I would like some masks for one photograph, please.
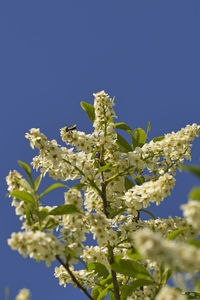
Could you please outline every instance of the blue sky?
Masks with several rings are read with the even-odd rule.
[[[4,288],[9,285],[12,300],[19,289],[25,287],[31,289],[33,300],[86,299],[84,295],[70,286],[66,288],[60,287],[57,280],[53,276],[54,268],[47,269],[43,263],[38,264],[30,259],[24,259],[15,251],[11,251],[7,244],[7,239],[13,231],[18,231],[20,223],[14,213],[14,209],[10,207],[10,200],[5,197],[6,191],[5,177],[11,169],[18,169],[17,160],[29,162],[36,153],[30,147],[24,135],[31,127],[38,127],[51,139],[56,138],[60,144],[59,129],[64,126],[76,123],[78,129],[89,133],[93,129],[80,105],[80,101],[93,102],[93,93],[103,90],[116,97],[116,104],[115,108],[119,122],[124,121],[133,128],[140,127],[146,129],[149,120],[151,125],[150,137],[160,136],[167,132],[176,131],[187,124],[200,123],[200,4],[199,0],[137,1],[133,0],[121,1],[114,0],[106,1],[51,1],[14,1],[0,1],[0,90],[1,108],[0,112],[1,164],[0,176],[1,182],[1,215],[0,222],[1,234],[0,249],[1,253],[0,260],[1,271],[0,280],[0,299],[4,298]],[[191,174],[182,173],[177,175],[176,187],[171,196],[155,210],[155,215],[163,217],[181,215],[180,204],[186,202],[189,189],[198,182]],[[192,152],[194,164],[200,164],[200,140],[195,140]],[[46,201],[51,204],[58,198],[63,199],[62,190],[52,194]]]

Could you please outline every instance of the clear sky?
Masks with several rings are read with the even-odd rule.
[[[51,139],[56,138],[60,144],[59,129],[64,126],[76,123],[78,129],[89,133],[93,129],[80,105],[81,100],[93,103],[93,93],[103,90],[116,97],[116,104],[115,108],[119,122],[124,121],[133,128],[140,127],[146,129],[149,120],[151,125],[150,137],[160,136],[167,132],[176,131],[187,124],[200,123],[200,1],[171,0],[163,1],[136,0],[82,1],[73,0],[45,1],[10,0],[0,2],[0,98],[1,104],[0,117],[1,159],[0,178],[1,197],[0,224],[1,231],[0,246],[0,299],[4,299],[4,288],[8,285],[11,291],[10,300],[14,299],[19,289],[25,287],[31,289],[33,300],[87,299],[84,295],[70,286],[66,288],[60,287],[53,275],[54,268],[47,269],[43,263],[39,264],[32,260],[25,259],[7,246],[7,239],[13,231],[18,232],[20,224],[10,204],[10,199],[5,197],[6,191],[5,177],[11,169],[18,169],[17,160],[21,160],[29,163],[36,153],[31,149],[23,134],[33,127],[38,127]],[[182,173],[177,175],[176,187],[170,198],[166,199],[155,211],[156,216],[181,215],[180,204],[186,202],[189,189],[198,182],[191,174]],[[192,152],[194,164],[200,164],[200,140],[195,140]],[[54,192],[45,202],[53,205],[58,198],[63,199],[63,191]]]

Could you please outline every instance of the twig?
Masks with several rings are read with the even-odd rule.
[[[63,262],[61,258],[57,255],[56,256],[57,260],[59,261],[62,266],[66,269],[70,276],[72,280],[83,292],[89,299],[94,300],[88,292],[81,284],[74,275],[72,271],[70,269],[68,264]]]

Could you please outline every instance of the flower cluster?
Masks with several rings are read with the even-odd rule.
[[[200,126],[195,123],[191,125],[188,125],[184,128],[177,132],[174,132],[167,134],[160,138],[161,140],[155,141],[151,141],[147,143],[141,148],[137,148],[132,152],[128,152],[128,157],[129,167],[135,169],[139,169],[143,170],[147,168],[149,172],[153,172],[161,175],[167,172],[171,173],[174,175],[176,174],[176,170],[183,163],[184,159],[191,160],[191,141],[193,141],[195,137],[199,136],[199,130]]]
[[[89,288],[93,288],[95,286],[94,273],[95,272],[89,272],[86,270],[74,270],[73,266],[72,265],[71,270],[75,276],[81,284],[89,289]],[[75,287],[77,286],[71,278],[69,274],[63,266],[59,266],[61,267],[55,267],[55,271],[54,276],[59,279],[59,285],[63,285],[65,288],[68,283],[69,283],[73,284]]]
[[[168,286],[164,286],[157,295],[155,299],[156,300],[186,300],[188,299],[186,295],[180,293],[176,290],[175,289]]]
[[[200,201],[192,200],[191,200],[186,204],[181,206],[181,207],[183,211],[184,216],[187,220],[187,221],[194,229],[198,230],[199,233],[200,229]]]
[[[11,237],[8,241],[9,246],[14,250],[16,250],[25,257],[26,257],[28,254],[30,258],[34,258],[38,261],[44,260],[45,261],[47,266],[50,266],[52,261],[56,260],[56,255],[61,255],[59,256],[64,257],[64,255],[65,251],[64,246],[54,235],[50,233],[46,233],[39,231],[34,232],[28,231],[26,232],[12,233]]]
[[[65,203],[69,205],[74,205],[80,212],[80,213],[64,215],[62,219],[62,228],[61,230],[68,249],[72,250],[77,254],[75,255],[80,256],[82,252],[83,246],[82,242],[86,240],[85,233],[87,230],[87,223],[86,218],[83,212],[82,202],[82,198],[81,194],[78,190],[74,189],[72,189],[65,193]],[[71,259],[70,263],[73,263],[78,260]]]
[[[170,195],[170,191],[174,186],[175,179],[170,175],[167,173],[158,178],[158,179],[159,180],[146,182],[141,185],[137,185],[127,191],[123,197],[128,208],[129,208],[129,212],[133,214],[134,213],[139,209],[143,207],[145,208],[149,206],[149,202],[154,202],[158,205],[159,205],[161,201],[169,195]]]
[[[107,246],[108,244],[115,245],[117,242],[117,233],[113,230],[112,229],[109,221],[103,213],[95,213],[97,214],[92,214],[88,215],[88,220],[90,225],[90,229],[94,236],[94,238],[98,238],[97,239],[99,246]]]
[[[148,229],[137,231],[134,235],[135,244],[139,248],[140,252],[143,256],[164,264],[174,270],[191,273],[198,272],[200,271],[200,250],[193,246],[184,244],[179,242],[175,242],[164,240],[159,233],[154,233]]]
[[[99,299],[103,299],[109,291],[118,300],[123,292],[127,292],[130,299],[158,300],[167,299],[185,300],[186,296],[167,286],[161,287],[166,284],[163,274],[163,268],[169,268],[172,272],[179,271],[191,273],[200,272],[200,249],[185,243],[198,235],[200,227],[200,202],[190,200],[188,204],[182,206],[185,218],[171,217],[167,219],[155,218],[153,214],[145,209],[153,203],[159,205],[171,192],[175,184],[174,176],[185,159],[190,159],[191,141],[198,136],[200,127],[196,124],[188,125],[180,130],[152,140],[148,143],[137,143],[136,139],[131,146],[117,133],[116,128],[126,130],[134,138],[134,132],[124,123],[114,124],[115,113],[113,108],[114,102],[105,91],[94,94],[94,106],[86,105],[86,111],[93,122],[94,131],[90,134],[76,130],[76,126],[61,128],[60,135],[65,147],[60,146],[56,140],[49,140],[38,128],[33,128],[26,135],[32,148],[38,148],[39,154],[33,158],[32,165],[36,170],[40,169],[41,175],[35,180],[31,177],[30,168],[25,163],[21,164],[28,176],[30,183],[26,180],[16,171],[11,171],[7,177],[8,190],[13,198],[12,205],[16,207],[16,213],[23,222],[21,232],[13,233],[8,241],[10,247],[26,257],[27,255],[39,261],[44,260],[48,266],[55,260],[59,261],[61,265],[55,268],[55,277],[59,279],[59,284],[65,286],[68,282],[78,287],[88,296],[87,289],[93,288],[92,295]],[[63,204],[59,206],[55,203],[45,206],[41,203],[41,198],[53,189],[61,186],[65,188]],[[66,184],[57,183],[49,187],[43,193],[38,194],[40,181],[46,173],[55,180],[59,179],[63,182],[70,180],[76,180],[70,189]],[[143,214],[147,213],[152,216],[153,220],[143,219]],[[84,265],[84,269],[79,269],[75,266],[79,261]],[[175,232],[175,241],[165,240]],[[135,270],[129,270],[128,265],[132,266],[134,260]],[[91,246],[87,242],[93,237],[94,242]],[[144,130],[139,130],[137,135],[144,134]]]

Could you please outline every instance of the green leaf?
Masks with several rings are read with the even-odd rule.
[[[110,292],[110,300],[115,300],[115,296],[113,292],[111,290]]]
[[[43,229],[51,229],[57,227],[59,223],[58,221],[55,221],[55,219],[50,218],[46,224],[45,225]]]
[[[18,164],[23,168],[27,175],[30,181],[33,188],[34,188],[34,183],[31,173],[31,169],[29,165],[24,162],[23,162],[19,160],[18,159]]]
[[[85,185],[86,184],[80,183],[77,184],[72,187],[72,189],[76,189],[80,191]]]
[[[89,118],[92,122],[93,123],[95,119],[95,113],[94,106],[86,102],[82,101],[80,103],[83,110],[85,110]]]
[[[117,134],[117,145],[118,143],[120,150],[123,152],[127,152],[125,153],[129,152],[132,152],[133,150],[129,143],[119,134]]]
[[[169,269],[167,269],[163,272],[162,277],[165,281],[166,282],[169,280],[174,273],[175,272]]]
[[[29,226],[32,225],[31,218],[31,207],[30,206],[32,205],[28,204],[27,203],[25,210],[25,211],[27,222]]]
[[[143,260],[142,256],[140,255],[136,248],[133,248],[129,249],[126,253],[126,255],[130,258],[134,260]]]
[[[23,162],[19,160],[18,159],[18,164],[24,169],[28,176],[28,173],[30,176],[31,172],[31,169],[29,165],[24,162]]]
[[[195,291],[199,293],[200,291],[200,279],[198,279],[195,285]]]
[[[173,240],[179,235],[183,232],[189,230],[191,230],[191,226],[189,227],[184,227],[176,230],[172,232],[168,235],[167,240]]]
[[[141,185],[145,182],[145,178],[141,175],[138,175],[135,179],[135,181],[137,185]]]
[[[98,169],[98,173],[105,172],[106,171],[110,171],[112,169],[113,165],[110,163],[107,164]]]
[[[189,199],[191,200],[195,200],[200,201],[200,187],[195,187],[190,191],[189,195]]]
[[[192,292],[194,291],[190,292],[184,292],[184,296],[185,294],[187,297],[187,299],[194,299],[195,300],[200,299],[200,293],[196,292]]]
[[[153,142],[157,142],[162,140],[166,137],[164,136],[161,136],[153,138]]]
[[[129,284],[126,285],[122,285],[120,286],[121,300],[126,300],[128,296],[131,296],[133,292],[134,291],[140,287],[141,287],[154,284],[155,283],[151,280],[143,279],[139,279],[135,280]]]
[[[47,208],[44,208],[39,211],[38,212],[38,216],[41,222],[42,221],[49,215],[49,212]]]
[[[110,273],[106,279],[101,279],[99,283],[100,283],[100,285],[105,287],[109,285],[111,282],[112,284],[112,276]]]
[[[105,297],[113,287],[113,283],[112,283],[109,285],[101,292],[100,293],[97,298],[97,300],[103,300]]]
[[[123,130],[127,132],[132,135],[132,130],[126,123],[122,122],[118,123],[116,123],[114,124],[114,128]]]
[[[42,179],[42,175],[43,174],[39,175],[36,179],[34,184],[35,190],[36,191],[37,191],[40,185]]]
[[[138,210],[144,212],[148,214],[155,220],[156,220],[156,218],[154,214],[149,211],[145,209],[142,209]]]
[[[144,130],[140,128],[138,128],[134,130],[132,134],[132,140],[133,148],[140,147],[141,147],[145,144],[147,137],[147,136]]]
[[[107,269],[103,264],[96,262],[89,262],[88,265],[87,269],[89,270],[87,271],[91,271],[94,270],[97,274],[98,278],[99,277],[107,278],[109,274],[108,270]]]
[[[188,171],[192,173],[198,177],[200,177],[200,167],[196,166],[187,165],[183,165],[182,168],[183,170]]]
[[[92,289],[91,294],[91,295],[94,300],[98,300],[97,299],[99,295],[102,290],[103,289],[98,286],[96,286]]]
[[[59,206],[53,209],[49,212],[49,215],[62,215],[76,213],[80,213],[76,206],[68,204],[64,204],[64,205]]]
[[[32,195],[29,193],[25,191],[14,190],[14,191],[10,193],[11,196],[16,198],[17,199],[25,202],[26,203],[35,204],[35,201]]]
[[[109,219],[110,217],[112,219],[120,213],[124,211],[125,209],[126,208],[114,209],[108,208],[107,210],[109,215]]]
[[[113,264],[111,266],[112,270],[113,270],[124,275],[135,278],[138,278],[138,275],[143,275],[151,277],[150,273],[148,272],[144,266],[135,261],[131,260],[120,259],[119,261],[118,257]],[[115,257],[116,259],[116,256]]]
[[[146,135],[148,136],[148,134],[151,129],[151,126],[149,121],[147,127],[147,131]]]
[[[20,180],[20,186],[24,187],[25,190],[27,191],[27,190],[31,192],[32,194],[33,190],[33,189],[30,185],[26,179],[22,178]]]
[[[200,240],[197,240],[196,239],[186,242],[190,245],[194,246],[198,248],[200,248]]]
[[[134,185],[133,181],[131,180],[126,176],[125,177],[125,183],[124,181],[125,186],[125,190],[127,191],[133,187]]]
[[[44,191],[39,197],[40,198],[42,198],[44,195],[53,190],[60,187],[64,187],[68,189],[69,189],[69,187],[61,183],[57,183],[53,184]]]
[[[111,274],[109,274],[107,278],[99,281],[99,285],[95,286],[92,290],[91,295],[94,300],[104,299],[108,292],[112,290],[113,292],[113,286]],[[111,299],[113,299],[112,297]]]

